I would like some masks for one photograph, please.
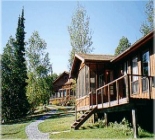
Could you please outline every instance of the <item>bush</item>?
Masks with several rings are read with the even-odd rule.
[[[111,127],[115,130],[117,131],[121,131],[124,135],[129,136],[127,135],[132,135],[133,133],[133,131],[131,125],[128,121],[128,120],[125,119],[127,118],[123,118],[123,119],[120,124],[116,122],[112,123],[112,122],[109,123],[109,127]]]

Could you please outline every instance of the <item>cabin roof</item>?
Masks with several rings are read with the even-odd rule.
[[[65,71],[63,73],[59,75],[53,83],[54,85],[60,78],[61,80],[61,76],[62,78],[64,74],[69,75],[69,72]]]
[[[107,62],[109,61],[110,63],[110,60],[114,59],[115,56],[113,55],[107,55],[99,54],[101,55],[97,54],[75,54],[75,57],[74,58],[72,67],[71,72],[71,76],[75,75],[75,73],[77,73],[79,69],[81,63],[92,62]]]
[[[142,44],[144,44],[150,40],[153,39],[154,33],[154,31],[152,31],[145,36],[136,41],[133,45],[130,45],[132,46],[127,49],[122,53],[117,56],[113,59],[112,58],[111,62],[115,62],[121,59],[129,54],[130,54],[142,46],[144,45]]]
[[[75,54],[75,58],[76,57],[82,61],[83,63],[87,61],[111,61],[109,60],[114,59],[115,56],[114,55],[110,55],[96,54]]]
[[[75,75],[79,70],[80,65],[81,63],[90,62],[116,62],[122,59],[128,55],[129,54],[130,54],[141,47],[147,42],[152,39],[153,39],[154,33],[154,31],[152,31],[149,33],[148,34],[137,41],[122,53],[117,56],[112,55],[108,55],[100,54],[102,55],[96,54],[75,54],[74,61],[73,59],[73,64],[71,70],[70,77],[75,76]]]

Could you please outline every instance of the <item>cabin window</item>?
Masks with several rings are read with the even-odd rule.
[[[141,60],[142,66],[142,76],[143,74],[142,83],[142,91],[144,91],[148,90],[148,78],[146,77],[144,77],[150,75],[150,65],[149,67],[150,63],[149,56],[149,51],[145,51],[142,55],[142,62]]]
[[[149,76],[148,75],[150,74],[150,70],[149,63],[150,65],[149,55],[149,51],[147,51],[143,53],[142,56],[142,71],[143,75]]]
[[[102,87],[104,84],[104,78],[102,73],[100,76],[99,74],[99,87]]]
[[[138,75],[138,57],[136,57],[132,59],[132,75],[133,73],[132,80],[132,93],[137,93],[138,91],[138,76],[135,75]]]
[[[95,91],[96,87],[96,86],[95,83],[96,85],[95,78],[96,75],[94,71],[90,71],[90,91],[93,93],[97,92]]]
[[[57,96],[59,99],[60,95],[60,92],[57,92]]]
[[[125,76],[128,72],[128,62],[125,62],[124,65],[123,72]]]
[[[63,97],[66,97],[66,90],[63,90]]]
[[[90,91],[90,87],[89,78],[89,68],[86,64],[85,66],[85,76],[86,74],[85,78],[86,76],[85,81],[85,85],[86,93],[87,95]]]

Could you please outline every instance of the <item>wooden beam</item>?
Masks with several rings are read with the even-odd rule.
[[[104,117],[106,126],[108,126],[108,120],[107,113],[104,113]]]
[[[101,90],[101,95],[102,107],[103,109],[103,87]]]
[[[116,89],[117,99],[118,105],[119,103],[119,91],[117,90],[119,90],[118,86],[118,84],[119,86],[118,81],[116,81]]]
[[[133,132],[134,138],[138,138],[138,133],[137,120],[137,110],[136,109],[132,109],[132,120],[133,128]]]

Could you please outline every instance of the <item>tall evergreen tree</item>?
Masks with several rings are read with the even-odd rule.
[[[27,72],[25,56],[25,41],[24,43],[25,37],[25,33],[24,28],[25,30],[24,21],[25,21],[24,14],[24,9],[22,9],[22,13],[21,17],[19,17],[18,21],[18,25],[16,33],[15,54],[16,73],[17,78],[16,82],[17,88],[16,86],[16,91],[18,95],[18,106],[17,104],[19,111],[19,116],[22,116],[26,114],[28,110],[28,103],[26,95],[26,86]]]
[[[15,39],[14,39],[11,37],[10,37],[8,42],[5,47],[2,56],[2,74],[2,120],[7,121],[11,119],[15,119],[16,118],[16,114],[13,113],[17,111],[15,110],[18,109],[14,107],[16,100],[17,95],[16,94],[15,89],[15,85],[14,80],[16,77],[14,73],[14,62],[15,58],[14,55],[14,51]]]
[[[115,50],[115,54],[116,56],[120,54],[125,51],[125,50],[131,46],[131,44],[128,39],[129,38],[127,38],[123,36],[120,40],[119,43],[119,44]]]
[[[26,87],[27,71],[25,61],[25,45],[24,38],[25,40],[24,23],[24,9],[22,9],[22,13],[21,18],[19,15],[17,30],[16,35],[16,39],[13,39],[11,36],[4,50],[2,57],[2,119],[7,121],[7,120],[20,118],[21,117],[25,115],[26,115],[29,106],[26,95]]]

